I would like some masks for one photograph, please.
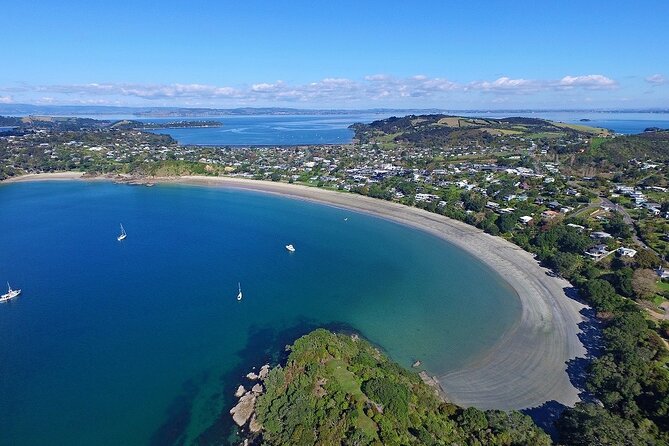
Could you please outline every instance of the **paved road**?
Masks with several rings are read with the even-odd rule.
[[[623,221],[628,225],[629,225],[632,231],[632,237],[636,244],[646,249],[652,249],[641,240],[637,235],[635,226],[633,220],[629,214],[623,206],[613,203],[609,199],[602,197],[601,200],[601,204],[612,208],[623,216]]]

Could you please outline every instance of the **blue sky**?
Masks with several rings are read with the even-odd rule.
[[[488,1],[466,2],[434,1],[348,1],[326,2],[304,1],[148,1],[74,2],[39,1],[30,3],[8,2],[1,7],[0,39],[4,56],[0,71],[0,103],[135,105],[150,106],[270,106],[332,108],[408,107],[457,109],[546,108],[610,108],[669,107],[669,25],[669,1]]]

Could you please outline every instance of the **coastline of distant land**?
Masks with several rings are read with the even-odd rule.
[[[522,409],[536,407],[551,401],[571,406],[579,400],[579,391],[572,383],[567,373],[567,363],[577,357],[585,357],[585,349],[579,338],[579,325],[583,320],[580,312],[587,307],[567,296],[566,291],[572,287],[566,280],[555,277],[539,265],[532,255],[500,237],[494,237],[464,223],[420,209],[358,195],[284,183],[228,177],[184,176],[169,177],[125,178],[133,184],[159,183],[222,187],[250,190],[320,203],[380,217],[436,236],[456,246],[477,258],[500,275],[516,291],[522,307],[522,318],[480,358],[474,358],[466,367],[437,378],[447,398],[458,405],[473,406],[484,409]],[[24,175],[1,182],[10,183],[29,181],[88,180],[113,180],[119,177],[88,176],[80,172],[54,173]]]
[[[501,114],[509,116],[554,113],[571,113],[575,114],[602,113],[618,114],[623,113],[668,114],[669,108],[594,109],[453,109],[431,108],[377,108],[343,109],[332,108],[328,109],[310,109],[279,107],[252,107],[218,108],[123,106],[65,105],[12,104],[0,104],[0,115],[10,115],[89,116],[120,115],[133,116],[139,118],[162,117],[168,118],[173,117],[191,118],[198,117],[284,115],[331,115],[338,116],[368,114],[396,114],[401,115],[442,113],[456,115],[478,115]]]

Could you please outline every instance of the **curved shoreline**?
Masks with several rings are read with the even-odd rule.
[[[567,362],[576,357],[586,357],[586,351],[578,336],[580,330],[577,325],[584,320],[580,313],[585,306],[568,297],[564,290],[572,286],[565,280],[547,275],[548,270],[539,266],[532,255],[500,237],[495,237],[464,223],[416,208],[363,196],[292,184],[227,177],[184,176],[172,178],[150,178],[151,182],[235,188],[275,194],[343,208],[376,216],[432,234],[471,254],[495,271],[515,290],[521,303],[522,311],[520,320],[483,355],[459,370],[437,377],[448,399],[456,404],[487,409],[522,409],[536,407],[552,400],[570,406],[579,401],[579,392],[570,381],[567,371]],[[49,180],[110,180],[114,178],[93,177],[87,178],[77,171],[48,174],[35,174],[12,178],[2,183]]]

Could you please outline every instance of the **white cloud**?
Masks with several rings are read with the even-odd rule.
[[[35,86],[23,85],[19,87],[0,87],[0,92],[12,93],[15,97],[0,95],[0,101],[16,101],[19,94],[20,100],[30,102],[38,101],[60,103],[107,103],[112,104],[153,102],[163,105],[176,105],[180,104],[226,106],[292,103],[318,107],[362,105],[366,106],[395,104],[440,103],[456,98],[475,98],[482,93],[491,93],[498,96],[525,95],[534,95],[570,89],[577,90],[593,90],[617,88],[617,82],[603,75],[566,76],[556,80],[539,80],[504,76],[493,80],[483,80],[466,83],[460,83],[444,78],[418,74],[406,77],[396,77],[385,74],[373,74],[360,79],[329,77],[306,83],[290,83],[280,80],[237,86],[223,86],[193,83],[155,84],[125,83],[97,83]],[[654,82],[660,82],[659,78],[653,77]]]
[[[586,89],[611,89],[617,87],[617,82],[614,80],[599,74],[591,74],[593,75],[571,76],[565,76],[557,83],[557,87],[566,88],[582,87]]]
[[[527,93],[536,92],[542,89],[542,83],[538,81],[523,79],[514,79],[507,77],[501,77],[493,81],[475,81],[468,84],[467,89],[487,91],[489,92],[508,93]]]
[[[12,96],[0,96],[0,104],[9,104],[14,102]]]
[[[668,82],[667,78],[661,74],[655,74],[645,78],[646,82],[647,82],[653,85],[662,85]]]

